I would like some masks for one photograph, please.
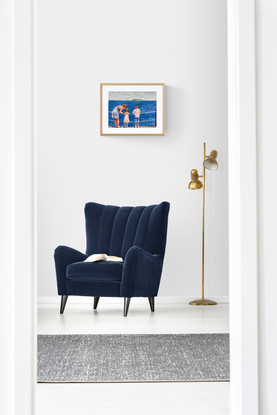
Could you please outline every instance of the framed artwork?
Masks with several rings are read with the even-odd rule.
[[[165,84],[161,83],[148,84],[137,83],[131,84],[127,83],[122,84],[116,83],[100,83],[100,131],[101,135],[164,135],[165,119]]]

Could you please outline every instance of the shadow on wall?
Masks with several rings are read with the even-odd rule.
[[[171,142],[178,139],[180,140],[182,136],[182,132],[184,131],[184,125],[185,119],[184,114],[186,114],[186,110],[184,97],[185,95],[183,90],[179,87],[170,86],[166,85],[165,90],[165,117],[166,129],[165,127],[166,133],[172,134],[170,140]]]

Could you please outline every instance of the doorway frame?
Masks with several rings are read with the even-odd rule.
[[[5,354],[3,358],[3,372],[4,376],[3,389],[5,415],[35,415],[36,328],[36,154],[35,76],[35,24],[36,0],[3,0],[2,17],[7,23],[3,29],[8,36],[6,44],[0,46],[6,58],[4,75],[8,76],[10,89],[5,88],[5,121],[0,127],[4,136],[3,149],[7,161],[1,165],[1,171],[7,195],[1,207],[1,217],[7,217],[3,235],[6,242],[3,246],[6,262],[15,265],[4,269],[7,274],[1,306],[4,313],[4,325],[3,334],[6,341]],[[258,312],[257,289],[257,209],[256,180],[256,128],[255,41],[255,0],[228,0],[228,92],[229,210],[229,259],[231,381],[230,404],[232,415],[258,414]]]
[[[255,0],[228,0],[228,150],[229,186],[229,290],[230,312],[230,375],[231,382],[230,395],[231,415],[241,415],[248,414],[258,415],[258,301],[257,290],[258,286],[257,217],[257,203],[256,106],[256,49],[255,26]]]

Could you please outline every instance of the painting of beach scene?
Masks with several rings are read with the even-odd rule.
[[[157,100],[155,91],[140,91],[142,92],[134,91],[129,92],[117,91],[110,91],[108,105],[109,105],[108,122],[110,128],[155,128],[157,123]]]
[[[101,84],[101,135],[163,135],[164,117],[164,84]]]

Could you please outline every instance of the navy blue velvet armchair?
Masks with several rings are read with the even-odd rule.
[[[130,301],[132,297],[148,297],[151,311],[154,311],[154,298],[158,293],[162,270],[166,243],[168,216],[170,206],[168,202],[163,202],[158,205],[130,207],[107,206],[96,203],[86,203],[85,208],[86,229],[87,245],[86,254],[65,246],[58,246],[54,253],[58,291],[61,298],[60,314],[63,314],[68,296],[73,295],[94,297],[94,309],[96,309],[100,297],[124,297],[124,316],[127,316]],[[119,256],[123,258],[123,262],[108,261],[90,262],[83,262],[89,256],[97,253],[105,253],[109,255]]]

